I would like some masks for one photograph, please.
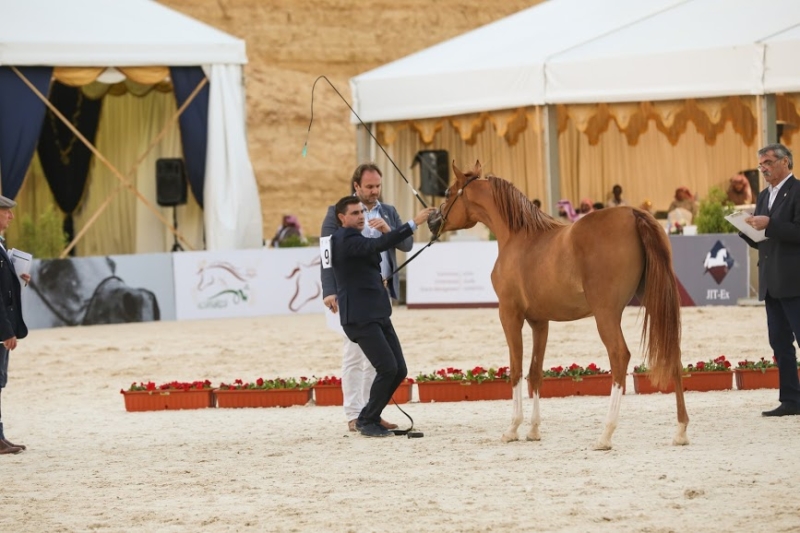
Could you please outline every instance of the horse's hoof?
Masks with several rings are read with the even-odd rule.
[[[604,442],[600,440],[596,442],[594,446],[594,450],[601,451],[607,451],[612,449],[612,446],[610,442]]]
[[[537,429],[537,431],[531,431],[527,434],[526,439],[526,440],[531,441],[540,441],[541,439],[540,433]]]
[[[676,435],[671,443],[676,446],[682,446],[689,445],[689,440],[687,436],[685,435]]]
[[[501,439],[503,443],[507,443],[517,441],[519,440],[517,434],[510,434],[512,435],[507,434],[503,434]]]

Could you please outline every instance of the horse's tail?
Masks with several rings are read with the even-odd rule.
[[[645,269],[643,279],[643,293],[641,297],[641,304],[645,311],[643,320],[642,339],[646,355],[646,363],[649,369],[650,377],[655,385],[666,384],[672,379],[680,377],[681,361],[680,341],[681,337],[680,308],[680,298],[677,281],[673,270],[671,249],[667,235],[661,225],[649,214],[639,210],[634,210],[635,223],[645,252]]]

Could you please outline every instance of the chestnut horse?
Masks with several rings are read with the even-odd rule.
[[[540,440],[540,411],[539,392],[543,379],[543,362],[550,321],[569,321],[594,316],[601,339],[608,352],[613,380],[609,410],[602,435],[595,445],[595,449],[608,450],[618,421],[622,392],[631,355],[621,330],[621,319],[624,308],[637,294],[644,309],[642,338],[651,379],[660,384],[675,382],[678,425],[673,444],[688,444],[686,432],[688,420],[681,381],[682,370],[680,344],[680,304],[677,284],[672,266],[670,245],[665,231],[649,213],[632,207],[609,208],[590,213],[573,224],[565,224],[542,212],[508,181],[492,176],[481,178],[480,162],[466,176],[453,164],[456,181],[448,190],[443,205],[428,219],[432,234],[473,227],[477,222],[485,223],[497,238],[498,256],[491,277],[499,302],[499,314],[508,345],[513,393],[513,413],[511,427],[502,435],[505,442],[518,440],[517,430],[523,421],[522,342],[523,321],[527,321],[533,332],[533,351],[528,380],[533,399],[533,410],[528,440]]]

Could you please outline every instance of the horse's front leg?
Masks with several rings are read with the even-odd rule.
[[[549,322],[545,321],[537,322],[529,322],[533,332],[533,352],[528,377],[528,386],[529,394],[533,400],[533,408],[530,431],[527,436],[527,440],[534,441],[538,441],[541,439],[539,427],[541,422],[540,407],[540,392],[543,379],[543,365],[545,350],[549,329]]]
[[[515,308],[504,306],[501,301],[499,313],[500,319],[506,338],[509,350],[509,362],[512,391],[513,412],[511,424],[507,431],[502,435],[503,442],[518,441],[518,435],[517,431],[523,420],[522,402],[524,389],[524,384],[522,380],[522,331],[523,317],[521,312]]]

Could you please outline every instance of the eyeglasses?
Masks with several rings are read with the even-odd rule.
[[[766,160],[762,162],[761,161],[758,165],[759,168],[765,168],[774,166],[777,162],[781,161],[783,158],[776,160]]]

